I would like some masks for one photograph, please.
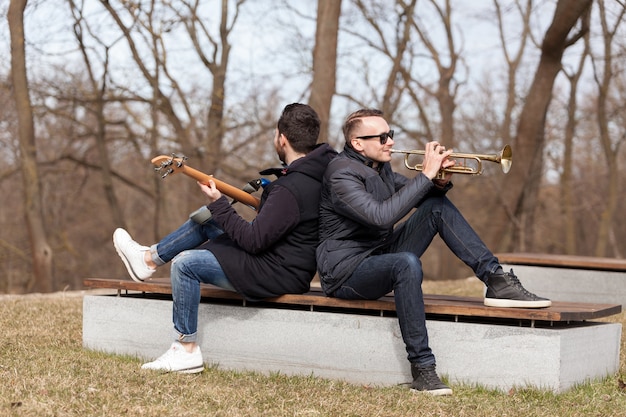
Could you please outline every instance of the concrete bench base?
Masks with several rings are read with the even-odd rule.
[[[511,264],[503,264],[506,271],[511,267],[527,289],[541,296],[560,301],[619,304],[626,307],[626,272],[599,270],[588,270],[558,267]]]
[[[278,372],[290,375],[309,375],[361,384],[380,386],[410,383],[411,378],[405,350],[396,318],[354,314],[201,303],[199,314],[200,343],[207,365],[215,364],[224,369],[257,371],[263,373]],[[438,371],[453,383],[460,382],[506,391],[514,387],[532,387],[561,392],[579,383],[613,374],[619,369],[621,324],[591,322],[542,328],[522,327],[512,325],[428,320],[430,343],[438,361]],[[131,355],[150,360],[165,352],[172,340],[172,302],[168,300],[129,296],[85,296],[83,308],[83,343],[86,348],[110,353]]]
[[[596,303],[608,303],[626,306],[626,259],[534,253],[502,253],[497,255],[500,261],[507,270],[512,267],[520,278],[526,288],[538,294],[558,301]]]

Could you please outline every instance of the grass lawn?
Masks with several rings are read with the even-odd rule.
[[[622,334],[620,372],[603,380],[590,382],[560,394],[535,390],[519,390],[508,394],[474,387],[452,384],[454,395],[450,397],[433,397],[413,393],[404,387],[374,388],[309,377],[288,377],[284,375],[233,372],[211,368],[198,375],[160,374],[140,371],[140,362],[137,358],[109,355],[82,349],[82,298],[75,294],[55,294],[43,296],[0,296],[0,416],[411,416],[626,416],[626,390],[618,381],[626,379],[626,345]],[[471,284],[457,281],[453,283],[425,283],[425,292],[453,293],[461,295],[475,295],[480,289]],[[626,324],[626,313],[607,319]]]

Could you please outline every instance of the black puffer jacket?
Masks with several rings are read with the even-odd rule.
[[[329,164],[324,176],[320,206],[320,242],[316,254],[322,288],[327,295],[331,295],[353,272],[360,263],[373,252],[393,242],[402,225],[394,230],[394,225],[422,201],[432,193],[441,193],[448,190],[440,190],[422,173],[411,180],[400,174],[393,172],[389,163],[385,163],[377,169],[372,168],[372,162],[346,145],[343,152]]]
[[[318,244],[318,222],[321,181],[328,162],[338,154],[328,144],[322,144],[305,156],[295,161],[287,168],[283,170],[278,178],[264,189],[257,215],[252,223],[247,222],[236,213],[225,197],[221,198],[208,206],[215,220],[225,230],[224,234],[202,246],[213,252],[229,280],[238,292],[249,300],[257,300],[289,293],[303,293],[309,290],[310,283],[316,271],[315,249]]]

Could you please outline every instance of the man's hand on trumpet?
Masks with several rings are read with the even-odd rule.
[[[456,164],[456,161],[448,158],[453,152],[453,150],[446,150],[444,146],[435,141],[426,144],[423,162],[423,169],[422,171],[429,179],[434,180],[436,185],[443,188],[451,179],[452,173],[447,172],[443,179],[436,179],[440,170],[452,167]]]

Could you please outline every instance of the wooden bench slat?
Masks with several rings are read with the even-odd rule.
[[[318,306],[361,309],[370,310],[395,311],[395,304],[392,297],[387,297],[377,300],[345,300],[334,298],[324,296],[320,289],[312,288],[311,291],[305,294],[288,294],[263,300],[270,303],[302,305],[309,306],[313,305]],[[171,295],[171,287],[170,280],[166,278],[153,278],[140,283],[135,281],[92,278],[84,280],[84,285],[90,288],[111,289],[133,291]],[[234,292],[222,289],[209,285],[201,285],[201,297],[231,300],[244,300],[241,296]]]
[[[552,322],[577,322],[605,317],[621,313],[621,305],[586,303],[563,302],[553,301],[552,307],[537,309],[507,308],[488,307],[483,305],[483,299],[476,297],[465,297],[445,295],[424,294],[425,313],[435,315],[475,317],[484,318],[526,320]],[[312,288],[308,294],[289,294],[263,300],[267,303],[286,304],[316,307],[325,307],[358,310],[395,311],[395,304],[392,296],[387,296],[377,300],[345,300],[325,296],[319,288]],[[89,288],[111,289],[171,295],[171,286],[169,278],[155,278],[140,283],[135,281],[94,278],[84,279],[84,285]],[[228,300],[243,300],[239,294],[207,285],[201,285],[201,297]]]
[[[611,271],[626,272],[626,259],[565,255],[534,253],[501,253],[496,255],[500,263],[504,264],[538,266],[544,266],[579,269],[591,269]]]

